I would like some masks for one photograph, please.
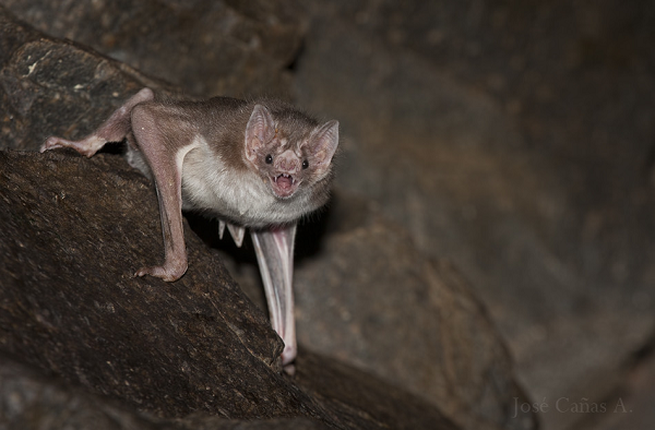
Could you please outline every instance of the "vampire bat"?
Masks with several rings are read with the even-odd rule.
[[[332,172],[332,160],[338,144],[338,121],[330,121],[322,124],[285,103],[274,100],[247,101],[224,97],[218,97],[203,101],[183,101],[159,100],[149,88],[144,88],[117,110],[94,132],[77,142],[50,136],[41,148],[41,152],[61,147],[69,147],[90,158],[107,143],[127,140],[126,160],[156,182],[166,259],[162,265],[142,268],[135,272],[137,276],[151,275],[169,282],[177,280],[186,272],[188,265],[183,233],[182,210],[198,210],[218,217],[220,237],[226,227],[240,247],[245,229],[249,227],[266,293],[272,326],[285,342],[282,363],[288,371],[296,355],[296,347],[292,284],[294,239],[298,219],[324,205],[328,198]]]

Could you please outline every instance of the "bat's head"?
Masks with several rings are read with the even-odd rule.
[[[278,114],[275,119],[270,110],[261,104],[256,104],[246,126],[245,139],[246,158],[264,181],[270,185],[270,190],[277,198],[284,199],[292,198],[299,190],[310,188],[330,174],[332,159],[338,145],[338,121],[330,121],[321,125],[296,111],[291,110]]]

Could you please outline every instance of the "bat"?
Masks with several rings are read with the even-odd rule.
[[[259,99],[248,101],[226,97],[216,97],[202,101],[177,101],[157,98],[151,89],[144,88],[128,100],[92,133],[80,140],[74,141],[52,136],[40,147],[40,153],[64,146],[90,158],[107,143],[127,141],[126,160],[155,182],[158,199],[165,255],[163,264],[139,269],[134,276],[152,275],[170,283],[177,280],[187,271],[188,265],[181,210],[197,210],[218,218],[221,239],[226,226],[238,246],[242,245],[246,227],[250,232],[265,289],[272,326],[285,343],[281,358],[286,371],[292,374],[297,351],[293,310],[294,305],[292,287],[294,243],[297,223],[300,218],[318,209],[327,202],[333,173],[332,162],[339,140],[339,123],[334,120],[321,123],[290,105],[274,99]]]

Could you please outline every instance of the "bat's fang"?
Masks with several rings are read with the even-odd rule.
[[[297,181],[296,180],[292,175],[283,173],[274,177],[273,180],[277,183],[279,179],[283,177],[289,180],[290,183],[293,184]]]

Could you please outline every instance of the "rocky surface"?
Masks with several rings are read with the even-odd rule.
[[[187,94],[205,96],[209,94],[240,96],[260,92],[271,94],[283,94],[289,83],[289,75],[280,72],[293,62],[301,42],[307,16],[298,12],[299,4],[294,1],[219,1],[151,0],[138,2],[122,1],[95,1],[92,5],[86,2],[6,0],[2,3],[20,17],[47,34],[80,42],[149,75],[159,77],[184,88]]]
[[[0,43],[0,61],[2,65],[2,148],[37,149],[47,136],[55,131],[78,137],[92,130],[99,118],[105,118],[124,102],[126,96],[139,90],[144,84],[172,93],[171,88],[160,81],[149,78],[129,67],[74,43],[53,39],[16,20],[6,9],[0,7],[0,21],[3,25]]]
[[[298,60],[295,82],[300,102],[340,118],[349,135],[337,181],[340,186],[377,201],[383,214],[406,226],[419,250],[435,257],[452,259],[488,307],[516,359],[518,374],[531,397],[551,409],[539,415],[548,429],[574,428],[585,415],[556,411],[555,404],[560,397],[598,403],[617,391],[634,352],[651,343],[653,327],[653,212],[655,204],[652,177],[654,95],[651,5],[639,1],[628,7],[616,1],[586,2],[540,2],[527,7],[517,2],[406,2],[395,4],[374,1],[348,2],[313,3],[304,55]]]

